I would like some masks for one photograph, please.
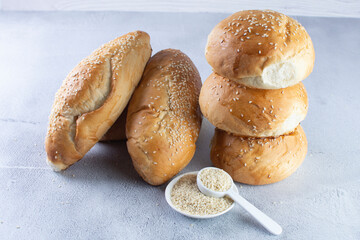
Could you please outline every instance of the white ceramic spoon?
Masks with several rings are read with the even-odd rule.
[[[208,188],[203,184],[199,177],[202,171],[206,169],[217,169],[222,170],[214,167],[207,167],[199,171],[197,177],[197,184],[200,191],[204,194],[210,196],[219,198],[227,195],[246,210],[251,215],[265,228],[271,233],[275,235],[278,235],[282,233],[282,227],[273,220],[250,203],[245,199],[235,192],[233,187],[230,187],[227,191],[223,192],[215,191]],[[234,185],[233,181],[230,175],[225,172],[231,180],[233,186]]]

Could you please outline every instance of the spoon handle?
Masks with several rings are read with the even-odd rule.
[[[282,233],[282,227],[268,216],[246,200],[234,191],[229,191],[227,194],[237,203],[241,206],[249,213],[265,228],[271,233],[275,235],[278,235]]]

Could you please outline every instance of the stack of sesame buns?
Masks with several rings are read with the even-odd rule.
[[[131,97],[134,90],[140,80],[146,65],[151,55],[150,37],[147,33],[140,31],[135,31],[115,39],[97,49],[89,56],[81,61],[69,74],[56,94],[49,119],[49,125],[45,143],[48,164],[58,171],[65,169],[79,160],[98,142],[118,118],[123,111]]]
[[[293,19],[283,14],[268,10],[250,10],[237,12],[222,21],[213,29],[208,38],[205,56],[214,71],[207,79],[202,87],[199,100],[202,114],[216,127],[211,149],[211,159],[214,165],[227,171],[235,181],[255,185],[269,184],[279,181],[291,175],[300,165],[304,159],[307,151],[307,143],[305,134],[299,123],[305,118],[308,108],[308,102],[306,90],[301,81],[309,75],[313,68],[315,56],[312,41],[303,26]]]
[[[180,51],[172,49],[167,49],[159,52],[151,58],[146,67],[142,78],[129,103],[127,116],[126,127],[127,144],[128,150],[136,170],[143,179],[150,184],[155,185],[159,185],[164,183],[175,175],[185,167],[191,160],[195,152],[196,147],[195,143],[198,137],[201,125],[201,114],[199,106],[199,95],[201,87],[201,80],[198,71],[190,58]]]

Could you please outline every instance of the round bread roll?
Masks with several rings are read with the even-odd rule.
[[[308,103],[307,94],[304,86],[301,82],[293,86],[287,88],[270,90],[264,89],[256,89],[250,88],[220,76],[213,72],[207,79],[202,87],[199,100],[202,113],[214,126],[230,133],[241,136],[265,137],[282,135],[294,130],[305,117],[308,109]]]
[[[212,31],[208,37],[205,53],[208,62],[216,73],[247,86],[252,88],[269,89],[274,89],[285,88],[296,84],[303,80],[311,73],[313,68],[315,55],[313,45],[311,39],[303,26],[293,19],[283,14],[273,11],[267,10],[263,11],[259,10],[249,10],[238,12],[221,21]]]
[[[120,116],[110,128],[103,136],[100,141],[119,141],[126,140],[126,124],[127,110],[127,106],[123,111]]]
[[[242,183],[253,185],[261,185],[268,184],[280,181],[291,175],[302,163],[307,153],[307,140],[304,132],[300,124],[292,133],[274,138],[273,137],[265,138],[258,138],[240,137],[229,134],[219,129],[215,129],[215,134],[212,140],[211,153],[211,159],[214,166],[221,168],[230,174],[235,181]]]
[[[135,31],[113,40],[102,46],[80,62],[69,74],[56,94],[55,99],[49,119],[49,125],[45,143],[48,164],[58,171],[65,169],[79,160],[96,144],[112,125],[120,115],[127,104],[135,88],[140,80],[146,64],[150,58],[152,50],[150,44],[150,38],[147,33],[140,31]]]
[[[134,93],[129,105],[127,120],[126,124],[127,146],[135,168],[141,177],[147,182],[152,185],[159,185],[164,183],[175,175],[185,167],[191,160],[195,152],[196,147],[195,143],[199,134],[201,123],[201,113],[199,108],[198,99],[201,86],[201,81],[200,76],[195,66],[189,58],[179,50],[167,49],[159,52],[152,57],[146,67],[141,81]]]

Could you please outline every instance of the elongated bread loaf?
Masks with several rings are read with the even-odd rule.
[[[79,160],[94,146],[120,115],[127,104],[142,75],[145,66],[151,55],[150,37],[147,33],[140,31],[135,31],[113,40],[97,49],[89,56],[80,62],[69,74],[56,94],[55,99],[49,119],[49,125],[45,143],[48,163],[57,171],[66,169],[66,168]]]
[[[154,185],[158,185],[162,184],[178,173],[189,163],[193,156],[196,148],[195,144],[200,130],[201,122],[201,115],[198,102],[198,99],[201,86],[201,80],[198,72],[195,66],[189,58],[179,50],[169,49],[159,52],[151,58],[145,69],[143,77],[132,98],[129,104],[126,126],[127,146],[135,168],[136,170],[147,183]]]

